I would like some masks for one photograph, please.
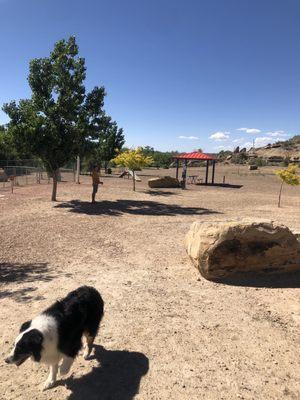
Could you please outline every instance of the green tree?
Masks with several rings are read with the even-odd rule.
[[[9,135],[4,125],[0,125],[0,160],[8,160],[12,158],[14,158],[15,153],[12,144],[11,146],[12,140],[11,135]]]
[[[142,147],[142,151],[144,155],[153,157],[153,156],[155,153],[155,151],[153,147],[146,145],[148,146]]]
[[[86,96],[84,82],[86,75],[85,60],[78,56],[78,47],[74,37],[70,37],[67,41],[61,40],[56,43],[49,57],[33,59],[30,64],[28,81],[32,91],[31,99],[21,100],[18,104],[14,101],[4,105],[3,109],[10,118],[9,127],[13,134],[18,149],[25,149],[41,159],[49,173],[53,178],[52,201],[56,200],[58,170],[68,162],[74,159],[76,155],[81,154],[90,148],[94,133],[98,129],[99,119],[104,113],[102,109],[105,93],[104,88],[96,87]]]
[[[173,156],[178,153],[177,151],[169,152],[163,152],[155,150],[152,146],[146,146],[142,148],[143,153],[147,156],[149,156],[153,158],[153,162],[154,166],[159,167],[168,168],[172,162],[173,160]]]
[[[97,160],[104,162],[105,173],[107,171],[108,163],[119,153],[123,146],[125,142],[124,134],[122,128],[118,128],[117,122],[111,120],[111,118],[104,116],[102,119],[102,125],[99,131],[98,136],[96,143],[96,147],[95,151]]]
[[[153,161],[152,157],[144,155],[142,149],[143,148],[138,147],[137,149],[133,150],[127,150],[121,153],[113,160],[116,165],[125,167],[132,171],[133,179],[133,189],[135,192],[135,171],[139,170],[144,167],[150,165],[154,162]]]
[[[14,137],[10,129],[9,129],[4,125],[0,125],[0,160],[6,161],[10,160],[14,160],[17,164],[21,159],[32,159],[34,158],[32,154],[24,149],[20,148],[17,149],[15,142]]]
[[[228,157],[233,155],[233,152],[228,150],[221,150],[218,154],[217,156],[218,160],[222,162],[226,160]]]
[[[232,155],[231,162],[235,164],[245,164],[247,160],[247,155],[244,153],[233,153]]]
[[[278,207],[280,207],[281,203],[281,197],[283,185],[284,183],[295,186],[296,185],[300,185],[300,176],[297,175],[297,171],[298,167],[295,165],[291,164],[285,169],[279,170],[275,172],[278,177],[280,178],[281,182],[279,194],[278,203]]]

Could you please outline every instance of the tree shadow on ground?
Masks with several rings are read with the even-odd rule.
[[[38,300],[40,300],[44,298],[43,296],[33,296],[32,293],[36,291],[38,287],[26,287],[21,289],[13,290],[8,290],[0,291],[0,299],[7,298],[11,298],[17,302],[25,302],[29,301],[33,299]]]
[[[239,189],[243,187],[243,185],[236,184],[222,183],[206,183],[208,184],[201,182],[203,183],[196,183],[197,186],[206,186],[217,187],[228,188]]]
[[[178,193],[173,192],[169,191],[157,190],[149,190],[145,191],[145,193],[151,196],[164,196],[166,197],[174,195],[178,195]]]
[[[113,351],[107,350],[101,346],[96,345],[94,358],[98,361],[99,366],[93,368],[91,372],[79,378],[70,378],[65,381],[68,389],[72,392],[67,400],[132,400],[139,391],[140,382],[143,376],[147,374],[149,367],[149,360],[144,354],[136,352],[122,351]]]
[[[30,301],[33,297],[31,294],[37,290],[37,287],[33,286],[24,287],[13,289],[6,288],[11,283],[18,285],[26,283],[35,283],[43,281],[49,281],[53,279],[54,275],[49,272],[48,268],[47,263],[33,263],[29,264],[11,263],[0,263],[0,299],[9,297],[14,299],[16,301]],[[34,299],[41,299],[41,296],[35,296]]]
[[[37,280],[42,281],[50,281],[52,278],[48,271],[47,263],[32,263],[28,264],[14,263],[0,263],[0,283],[21,282],[33,282]]]
[[[57,205],[54,207],[69,209],[70,212],[87,214],[90,215],[105,215],[118,216],[124,214],[156,216],[192,215],[218,214],[218,212],[209,209],[196,207],[184,207],[174,204],[168,204],[151,201],[127,200],[105,201],[100,201],[94,204],[85,201],[73,200],[68,202],[64,202]]]
[[[281,273],[273,274],[259,274],[249,273],[232,277],[225,278],[214,280],[215,282],[227,285],[236,286],[263,288],[300,288],[300,271],[298,272],[294,272],[279,274]]]

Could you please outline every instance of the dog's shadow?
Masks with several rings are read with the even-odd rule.
[[[101,346],[94,345],[94,356],[90,356],[99,362],[99,366],[93,368],[92,371],[79,378],[70,378],[65,381],[66,387],[73,392],[69,395],[68,400],[132,400],[139,390],[141,378],[148,372],[149,366],[149,360],[144,354],[136,352],[122,351],[113,351],[107,350]]]

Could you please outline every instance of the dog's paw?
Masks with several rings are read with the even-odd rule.
[[[47,379],[43,386],[42,390],[44,391],[54,387],[55,383],[55,381],[53,380],[49,380]]]

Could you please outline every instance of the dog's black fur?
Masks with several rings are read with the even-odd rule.
[[[87,334],[94,339],[97,334],[100,322],[103,316],[104,308],[104,303],[98,291],[92,287],[83,286],[71,292],[62,300],[57,302],[44,311],[44,314],[54,317],[58,325],[58,336],[59,340],[58,345],[58,349],[64,354],[70,357],[76,357],[82,345],[82,337],[83,333]]]

